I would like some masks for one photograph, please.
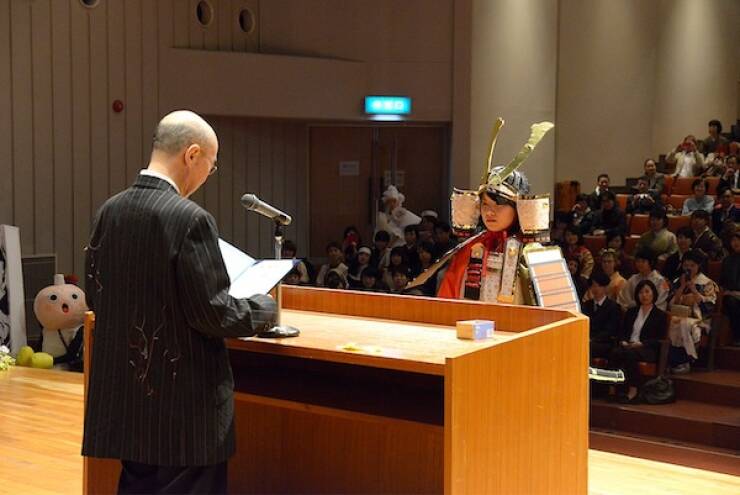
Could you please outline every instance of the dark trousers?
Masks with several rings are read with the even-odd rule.
[[[611,351],[614,346],[613,342],[605,342],[595,341],[591,340],[590,343],[590,355],[591,359],[596,358],[602,358],[609,359]]]
[[[121,461],[122,469],[118,487],[118,494],[227,494],[227,463],[205,466],[181,467],[157,466],[128,461]]]
[[[636,381],[639,376],[639,362],[657,362],[657,356],[655,350],[648,346],[643,345],[642,347],[632,348],[617,347],[612,350],[609,362],[611,368],[621,369],[625,372],[626,384],[631,385],[635,385]]]
[[[725,296],[723,300],[723,311],[728,317],[730,321],[734,343],[740,341],[740,300],[731,296]]]

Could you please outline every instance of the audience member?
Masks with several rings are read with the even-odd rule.
[[[624,234],[626,231],[626,217],[624,212],[616,205],[616,196],[610,191],[606,191],[600,194],[600,200],[601,208],[593,213],[593,222],[591,228],[591,232],[595,235],[607,235],[618,232]]]
[[[605,273],[597,272],[591,276],[589,293],[593,298],[585,302],[582,307],[582,313],[589,317],[590,339],[590,358],[608,358],[612,349],[618,340],[621,317],[621,310],[616,302],[607,297],[607,287],[610,282],[609,278]]]
[[[711,213],[714,207],[714,198],[706,193],[708,186],[707,182],[703,179],[695,179],[692,184],[693,196],[686,199],[683,204],[682,215],[686,216],[691,215],[694,211],[701,210]]]
[[[564,235],[566,229],[570,223],[571,214],[564,211],[555,212],[550,234],[550,242],[554,245],[558,246],[562,249],[565,244]]]
[[[625,238],[624,234],[619,232],[614,232],[606,236],[606,242],[607,248],[613,250],[617,258],[617,265],[620,269],[622,274],[625,276],[631,275],[628,265],[628,261],[632,258],[624,252]]]
[[[409,225],[404,228],[404,237],[407,260],[412,271],[418,270],[419,260],[417,249],[418,243],[418,225]]]
[[[293,267],[298,271],[300,275],[298,284],[309,284],[311,281],[311,271],[313,270],[313,266],[305,260],[301,260]],[[282,242],[281,255],[282,259],[296,259],[297,251],[297,246],[292,240],[286,240]]]
[[[672,318],[669,335],[671,342],[669,357],[672,372],[677,374],[690,372],[690,363],[699,358],[695,346],[700,340],[703,331],[708,332],[710,328],[711,316],[717,298],[718,290],[716,283],[707,277],[702,271],[705,255],[696,249],[692,249],[684,255],[682,267],[685,272],[674,281],[674,293],[671,299],[671,310]]]
[[[662,275],[655,270],[655,259],[649,251],[640,251],[635,254],[635,266],[637,273],[631,276],[620,292],[617,301],[625,312],[638,304],[634,297],[636,287],[642,280],[650,280],[655,287],[657,292],[657,296],[654,301],[656,306],[662,310],[665,310],[670,290],[669,284]]]
[[[721,240],[709,228],[710,214],[704,210],[696,210],[691,215],[691,226],[694,231],[695,237],[692,248],[699,249],[712,260],[720,260],[724,255],[724,249]]]
[[[738,166],[738,157],[730,154],[725,161],[725,170],[719,182],[718,189],[728,187],[734,190],[740,189],[740,170]]]
[[[410,268],[406,254],[406,250],[404,246],[397,246],[390,251],[389,264],[382,273],[382,281],[390,287],[393,287],[393,270],[395,267],[402,266],[406,268],[410,273]]]
[[[566,257],[567,265],[580,302],[583,299],[589,287],[589,281],[581,273],[582,269],[581,266],[581,261],[576,257]]]
[[[610,180],[609,175],[605,173],[601,173],[597,178],[597,185],[595,189],[589,196],[588,203],[591,210],[596,210],[600,208],[601,194],[609,190]]]
[[[659,297],[659,292],[656,286],[649,280],[642,280],[634,288],[632,298],[639,303],[627,310],[624,318],[619,346],[613,349],[610,358],[610,367],[624,370],[626,381],[621,387],[622,391],[617,398],[619,402],[628,403],[636,401],[637,395],[637,380],[639,376],[638,362],[657,362],[660,348],[660,341],[666,333],[667,314],[658,308],[656,302]]]
[[[589,195],[581,193],[576,196],[575,203],[570,213],[570,221],[569,223],[579,228],[581,232],[585,234],[589,232],[593,221],[592,219],[593,213],[589,205]]]
[[[706,155],[711,153],[718,154],[726,154],[728,151],[729,141],[721,135],[722,129],[722,125],[719,120],[713,119],[708,122],[708,130],[709,136],[702,141],[700,147],[701,152]]]
[[[406,287],[409,281],[409,275],[410,275],[408,266],[403,264],[394,266],[391,269],[393,285],[391,287],[391,292],[394,293],[399,294],[422,295],[420,290],[416,289],[413,289],[407,292]]]
[[[644,177],[646,177],[648,181],[648,190],[660,197],[664,190],[665,184],[665,175],[657,172],[657,167],[655,161],[652,159],[647,159],[644,163]]]
[[[729,187],[725,186],[717,191],[718,201],[712,213],[712,225],[714,233],[724,242],[726,236],[727,240],[735,230],[735,224],[740,223],[740,210],[735,203],[735,199],[733,191]]]
[[[666,212],[662,207],[657,207],[650,211],[649,218],[650,230],[641,235],[636,245],[636,251],[649,250],[653,256],[659,260],[664,260],[677,251],[678,247],[675,235],[667,229],[668,219]]]
[[[600,273],[605,274],[609,279],[609,283],[606,292],[608,298],[616,301],[619,294],[626,283],[626,279],[622,276],[618,270],[618,259],[615,251],[608,248],[601,250],[600,257],[599,270],[595,270],[593,274]],[[593,294],[589,290],[583,299],[587,301],[593,298]]]
[[[594,259],[592,254],[583,244],[583,237],[578,229],[572,225],[566,228],[565,235],[564,257],[569,258],[577,258],[580,266],[580,274],[585,278],[590,277],[594,267]]]
[[[382,272],[388,265],[390,261],[390,250],[389,246],[390,240],[390,235],[387,231],[379,230],[374,237],[374,246],[372,250],[370,265]]]
[[[417,226],[417,232],[418,242],[426,241],[433,242],[434,231],[434,227],[437,222],[436,218],[432,217],[425,217]]]
[[[694,231],[689,226],[685,226],[678,229],[676,236],[677,250],[666,259],[662,272],[667,281],[674,281],[682,272],[682,263],[684,255],[692,248],[695,237]]]
[[[356,258],[350,263],[347,280],[350,288],[359,288],[362,284],[362,272],[370,266],[370,261],[372,253],[370,247],[362,246],[357,251]]]
[[[301,274],[299,270],[294,267],[286,274],[281,282],[287,285],[300,285]]]
[[[675,150],[671,151],[666,158],[666,163],[675,165],[675,170],[674,175],[680,177],[688,177],[699,176],[704,168],[704,158],[697,148],[696,141],[693,135],[689,135],[685,137],[682,143],[677,146]]]
[[[349,226],[345,228],[342,243],[342,250],[344,254],[345,263],[350,264],[353,262],[357,254],[357,250],[362,241],[358,231],[355,226]]]
[[[359,290],[374,292],[389,292],[389,287],[380,280],[380,274],[376,268],[369,265],[362,273],[361,278],[362,286]]]
[[[637,179],[636,191],[629,199],[627,206],[627,213],[634,214],[643,214],[648,213],[654,208],[660,204],[660,198],[659,194],[649,189],[649,184],[648,179],[645,175]]]
[[[435,248],[434,257],[439,258],[446,253],[457,244],[452,236],[451,228],[449,224],[445,222],[439,222],[434,227],[434,244]]]
[[[439,217],[436,211],[432,210],[425,210],[421,212],[420,217],[422,218],[422,222],[425,221],[435,224],[437,223]]]
[[[720,282],[724,294],[722,308],[724,313],[729,319],[732,331],[733,339],[732,346],[740,346],[740,232],[736,232],[732,235],[731,244],[731,252],[723,261]]]
[[[326,274],[324,282],[326,287],[332,289],[347,289],[347,283],[346,278],[340,275],[337,271],[331,270]]]
[[[411,272],[414,278],[431,266],[434,260],[435,245],[429,242],[423,242],[418,245],[419,266],[417,272]],[[435,296],[437,292],[437,276],[432,276],[424,284],[419,287],[424,296]]]
[[[329,272],[335,272],[344,280],[346,286],[346,279],[348,272],[348,267],[343,262],[343,253],[341,249],[341,245],[337,242],[334,241],[327,244],[326,251],[328,263],[322,265],[317,276],[316,282],[318,286],[326,286],[326,278]]]

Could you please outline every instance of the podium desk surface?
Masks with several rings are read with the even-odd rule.
[[[282,324],[294,326],[302,332],[298,337],[279,339],[265,339],[254,337],[239,339],[229,339],[229,349],[242,350],[288,356],[438,375],[444,375],[447,360],[500,344],[516,338],[521,334],[495,331],[492,338],[477,341],[457,338],[455,327],[392,320],[293,310],[282,310]]]

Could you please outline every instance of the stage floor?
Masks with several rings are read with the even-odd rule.
[[[82,459],[80,452],[83,417],[83,379],[82,374],[15,367],[0,373],[0,475],[0,494],[24,493],[29,495],[78,494],[82,493]],[[740,477],[611,453],[589,450],[589,493],[595,495],[672,494],[690,494],[737,495],[740,491]]]

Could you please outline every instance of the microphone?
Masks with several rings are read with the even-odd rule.
[[[290,224],[292,220],[291,216],[287,214],[267,203],[261,200],[254,194],[244,194],[241,198],[241,205],[247,209],[254,211],[282,225],[286,226]]]

